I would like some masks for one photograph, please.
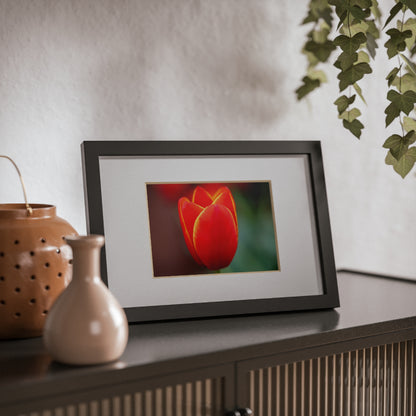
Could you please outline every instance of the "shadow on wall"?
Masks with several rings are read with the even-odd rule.
[[[286,113],[283,85],[286,70],[278,51],[283,50],[287,34],[280,15],[285,6],[270,0],[217,0],[205,1],[135,0],[88,2],[81,0],[62,2],[47,0],[25,3],[6,0],[0,5],[2,26],[0,41],[3,47],[0,53],[3,78],[0,88],[3,96],[12,95],[9,102],[26,109],[27,129],[33,131],[33,125],[47,136],[46,128],[64,138],[67,128],[79,127],[79,132],[70,131],[70,136],[81,134],[80,140],[88,138],[163,138],[167,139],[190,138],[247,138],[264,137],[264,132]]]
[[[23,170],[30,195],[38,200],[57,204],[60,214],[79,230],[84,227],[81,165],[79,145],[83,140],[112,139],[257,139],[276,138],[276,124],[288,115],[288,65],[281,58],[288,35],[288,27],[281,15],[282,9],[294,12],[288,0],[209,0],[139,0],[63,1],[47,0],[27,1],[1,0],[0,8],[0,132],[2,152],[12,156]],[[0,199],[21,201],[21,190],[11,183],[0,187]],[[0,169],[6,178],[10,176],[7,164],[2,163]],[[24,172],[34,172],[32,179]]]
[[[91,93],[95,110],[93,126],[95,138],[201,139],[254,138],[260,136],[283,116],[287,107],[283,98],[281,64],[277,60],[278,40],[283,42],[279,28],[268,7],[269,1],[255,2],[237,0],[221,1],[177,1],[174,5],[168,0],[160,1],[123,2],[111,25],[117,32],[101,52],[96,50],[99,65],[92,75],[93,79]],[[110,7],[110,1],[106,1],[104,7]]]

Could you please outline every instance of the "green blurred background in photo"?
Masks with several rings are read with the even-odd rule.
[[[229,184],[230,189],[235,200],[237,213],[239,232],[239,239],[237,251],[233,260],[228,267],[221,269],[221,273],[265,271],[277,270],[281,268],[278,261],[277,241],[274,213],[277,207],[273,207],[269,182],[252,182],[254,183],[234,184]]]

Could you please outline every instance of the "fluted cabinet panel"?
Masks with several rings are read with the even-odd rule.
[[[105,397],[98,400],[91,400],[43,410],[22,414],[22,416],[223,416],[225,406],[224,402],[225,388],[224,377],[219,377],[188,382],[127,393],[120,395]]]
[[[274,366],[250,370],[247,375],[249,398],[249,405],[255,416],[290,416],[294,415],[307,416],[416,416],[415,401],[416,390],[415,341],[408,341],[345,352],[337,354]]]

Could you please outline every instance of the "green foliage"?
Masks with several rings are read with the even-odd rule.
[[[359,49],[362,44],[366,42],[366,35],[362,32],[360,32],[351,37],[349,37],[344,35],[340,35],[335,38],[333,42],[335,46],[339,46],[346,54],[350,55],[354,53]]]
[[[416,75],[416,68],[415,64],[408,59],[405,55],[401,54],[400,53],[401,58],[405,61],[409,69],[412,73],[414,75]]]
[[[401,4],[402,3],[406,6],[415,14],[416,14],[416,1],[414,0],[401,0]]]
[[[369,64],[363,62],[358,64],[352,65],[347,69],[340,72],[337,77],[339,80],[339,86],[340,92],[347,88],[349,86],[354,84],[363,78],[365,74],[368,74],[372,72],[372,70]]]
[[[389,149],[391,154],[396,160],[400,160],[403,155],[405,155],[409,147],[409,145],[414,143],[416,139],[415,135],[413,130],[409,132],[404,136],[401,136],[397,134],[393,134],[387,139],[383,145],[383,147]]]
[[[403,25],[399,22],[398,21],[397,27],[398,29],[402,28],[404,30],[409,30],[412,32],[412,36],[408,38],[407,37],[405,41],[407,49],[411,49],[415,42],[416,36],[416,19],[414,18],[409,18]]]
[[[403,112],[408,115],[413,109],[416,102],[416,92],[412,91],[407,91],[402,94],[394,90],[389,90],[387,95],[387,99],[391,102],[385,110],[386,118],[386,127],[391,124],[391,123],[395,118],[399,117],[401,112]]]
[[[317,42],[313,40],[309,40],[305,45],[305,50],[312,53],[320,62],[326,62],[331,54],[333,50],[337,49],[336,48],[331,41],[328,40],[322,43]]]
[[[345,52],[342,52],[336,61],[335,60],[334,66],[342,71],[346,71],[349,68],[357,61],[358,61],[358,53],[355,53],[349,54]]]
[[[330,0],[327,2],[335,7],[335,12],[339,19],[338,27],[340,34],[332,42],[342,51],[333,65],[339,70],[337,77],[339,81],[339,91],[342,92],[349,87],[354,87],[361,99],[365,102],[361,89],[357,82],[361,80],[365,75],[372,72],[369,55],[374,57],[377,46],[375,39],[379,37],[379,32],[375,24],[375,20],[369,19],[371,15],[371,7],[376,7],[371,0],[352,0],[348,1],[334,0]],[[362,130],[365,126],[357,119],[361,112],[356,108],[348,110],[349,106],[355,101],[355,95],[351,96],[351,88],[347,95],[343,95],[334,102],[338,110],[339,116],[342,120],[343,126],[352,133],[355,137],[360,138]],[[367,48],[368,53],[362,49]]]
[[[344,128],[350,131],[355,137],[360,138],[364,126],[359,119],[361,112],[357,107],[351,108],[357,95],[366,103],[359,83],[368,74],[373,72],[370,58],[375,59],[378,40],[381,32],[397,18],[394,27],[388,28],[385,32],[388,38],[384,45],[386,53],[389,59],[396,57],[399,64],[392,69],[386,77],[388,89],[387,98],[389,102],[385,110],[385,121],[386,127],[397,121],[401,129],[401,134],[393,134],[385,140],[383,147],[388,150],[385,162],[404,178],[416,164],[416,146],[412,146],[416,139],[416,118],[408,116],[415,110],[416,100],[416,66],[411,60],[416,51],[416,0],[392,0],[392,7],[383,26],[377,0],[310,0],[309,11],[302,24],[313,24],[313,28],[308,34],[308,38],[303,49],[309,64],[306,76],[302,79],[303,83],[296,91],[298,99],[303,98],[326,82],[325,73],[315,68],[318,64],[327,63],[334,52],[339,52],[333,64],[338,69],[339,90],[342,94],[334,102]],[[334,25],[340,33],[331,40],[331,30]],[[412,13],[411,17],[405,18],[406,13]],[[351,93],[352,87],[357,94]]]
[[[305,97],[317,88],[323,83],[327,81],[325,73],[317,68],[320,63],[324,63],[328,61],[332,53],[337,48],[329,38],[330,33],[332,28],[333,14],[332,8],[328,4],[327,0],[311,0],[308,7],[308,13],[302,23],[303,25],[310,24],[314,25],[307,35],[307,40],[304,45],[302,51],[306,55],[308,62],[308,66],[307,75],[302,80],[302,84],[295,90],[298,100]]]
[[[415,14],[416,8],[416,3],[414,0],[409,2],[401,0],[390,10],[390,15],[386,22],[385,26],[392,21],[395,16],[401,11],[403,11],[402,18],[396,22],[396,28],[389,29],[386,33],[391,37],[385,44],[389,59],[397,55],[399,59],[399,66],[394,68],[387,76],[388,87],[394,87],[395,89],[389,89],[387,96],[390,103],[385,110],[386,118],[386,126],[390,125],[395,119],[399,119],[402,130],[402,134],[393,134],[384,142],[383,147],[389,149],[385,161],[387,165],[392,165],[394,170],[404,178],[414,166],[416,159],[416,147],[410,147],[415,141],[416,121],[412,118],[403,116],[403,114],[409,115],[414,109],[416,102],[416,67],[404,53],[404,50],[413,50],[416,37],[416,18],[410,18],[405,21],[405,13],[408,8]],[[402,60],[408,73],[402,74],[404,67]]]
[[[316,0],[310,2],[307,16],[305,18],[302,23],[303,24],[313,23],[317,22],[322,19],[329,27],[331,27],[333,18],[332,15],[332,11],[328,4],[327,0]]]
[[[396,56],[400,51],[404,51],[406,47],[406,39],[412,37],[412,31],[410,30],[401,31],[397,29],[393,28],[385,32],[391,37],[384,45],[387,49],[387,54],[389,58]]]
[[[354,18],[359,21],[363,20],[370,16],[370,8],[372,4],[371,0],[353,0],[349,1],[339,0],[329,0],[328,3],[335,6],[336,13],[340,20],[339,28],[344,20],[347,19],[349,14]]]
[[[416,133],[416,120],[413,119],[409,117],[404,117],[403,120],[403,126],[405,130],[405,131],[409,132],[412,130],[414,130]]]
[[[385,23],[384,27],[383,28],[387,26],[398,13],[399,13],[401,9],[402,11],[403,5],[401,2],[399,2],[390,10],[390,14],[388,18]]]
[[[361,111],[357,108],[353,108],[350,110],[344,111],[343,113],[339,114],[339,118],[350,122],[354,120],[360,116],[361,115]]]
[[[361,115],[361,111],[357,108],[352,108],[351,110],[345,111],[339,114],[339,118],[343,120],[343,126],[348,130],[355,136],[360,139],[361,132],[364,127],[362,123],[357,119]],[[347,98],[348,102],[355,101],[351,98]],[[345,104],[345,100],[344,101]]]
[[[357,119],[352,120],[354,121],[343,120],[343,124],[344,128],[348,129],[352,134],[358,138],[360,138],[362,130],[364,127],[364,125]]]
[[[362,91],[360,87],[356,82],[353,86],[355,90],[361,99],[364,103],[365,105],[366,103],[366,102],[362,93]]]
[[[310,78],[314,80],[318,80],[321,82],[327,82],[327,78],[325,73],[323,71],[314,69],[315,68],[310,68],[312,69],[308,70],[307,74]]]
[[[299,101],[301,99],[304,97],[315,89],[319,87],[321,85],[321,81],[318,79],[311,79],[310,77],[306,76],[302,79],[303,84],[296,90],[297,97]]]
[[[416,161],[416,147],[410,147],[406,152],[399,160],[395,159],[389,150],[384,162],[388,165],[392,165],[394,170],[404,179],[414,166]]]
[[[409,91],[416,91],[416,77],[415,75],[410,73],[406,73],[401,77],[399,76],[395,78],[392,84],[393,86],[397,88],[397,90],[404,92]]]
[[[337,107],[339,115],[345,112],[345,111],[348,107],[348,106],[354,102],[356,95],[350,96],[352,97],[346,97],[348,96],[344,95],[340,97],[334,102],[334,103]]]
[[[393,83],[395,81],[396,77],[400,70],[400,68],[395,68],[387,75],[386,79],[388,82],[388,86],[390,87]]]

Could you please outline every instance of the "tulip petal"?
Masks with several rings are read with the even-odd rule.
[[[193,241],[195,249],[199,258],[206,267],[212,270],[217,270],[228,266],[231,262],[237,249],[238,241],[238,234],[236,225],[231,211],[226,207],[221,205],[213,204],[203,210],[203,211],[197,218],[194,225]]]
[[[215,193],[214,198],[213,204],[217,204],[226,206],[229,209],[233,216],[236,226],[238,228],[236,209],[235,203],[232,195],[228,187],[222,187]]]
[[[201,186],[197,186],[194,191],[193,194],[192,198],[192,202],[201,206],[202,207],[206,207],[212,204],[212,198],[210,194],[202,187]]]
[[[201,213],[204,209],[202,207],[189,201],[189,199],[185,197],[181,197],[178,202],[178,208],[180,221],[185,241],[189,251],[194,259],[198,264],[203,264],[196,252],[193,243],[193,234],[194,224],[197,218]]]

